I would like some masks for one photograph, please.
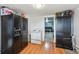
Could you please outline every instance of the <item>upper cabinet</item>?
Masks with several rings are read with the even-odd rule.
[[[58,12],[56,13],[56,17],[69,17],[73,15],[73,11],[71,10],[65,10],[67,11]]]

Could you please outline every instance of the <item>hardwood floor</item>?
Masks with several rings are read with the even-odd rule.
[[[60,48],[56,48],[54,43],[44,42],[46,43],[38,44],[29,43],[28,46],[23,49],[20,53],[21,54],[64,54],[64,49]]]

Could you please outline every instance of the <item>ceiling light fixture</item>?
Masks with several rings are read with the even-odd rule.
[[[43,4],[33,4],[33,7],[39,9],[43,8],[45,5]]]

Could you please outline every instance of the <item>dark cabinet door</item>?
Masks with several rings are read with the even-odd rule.
[[[71,17],[64,17],[60,18],[57,18],[56,21],[56,46],[59,47],[68,49],[72,49],[72,45],[71,32]]]
[[[22,25],[23,23],[22,28],[22,47],[26,47],[28,44],[28,20],[26,18],[22,18]]]
[[[68,17],[64,18],[64,20],[63,24],[64,22],[63,27],[63,40],[64,44],[63,42],[64,48],[70,49],[74,49],[72,48],[72,44],[71,31],[71,17],[66,18]]]
[[[22,39],[21,26],[21,17],[17,15],[14,15],[14,32],[13,36],[14,34],[13,45],[13,49],[12,49],[14,54],[17,53],[19,53],[21,51],[22,45]]]
[[[1,52],[4,53],[12,53],[12,49],[13,39],[13,34],[12,36],[13,32],[13,16],[11,15],[4,15],[2,16],[1,17],[1,38],[2,36],[1,41]]]
[[[13,43],[13,49],[12,49],[14,54],[19,53],[21,50],[21,38],[18,36],[14,38]]]
[[[57,18],[56,21],[56,46],[59,47],[63,48],[64,47],[63,44],[63,23],[64,25],[63,20],[62,18]]]
[[[1,38],[2,36],[1,41],[1,53],[4,53],[7,49],[8,40],[7,29],[7,19],[6,21],[7,17],[1,16]]]

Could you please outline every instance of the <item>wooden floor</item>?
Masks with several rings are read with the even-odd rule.
[[[64,54],[64,49],[60,48],[56,48],[54,43],[52,43],[44,42],[46,43],[38,44],[29,43],[28,46],[23,49],[20,53],[21,54]]]

